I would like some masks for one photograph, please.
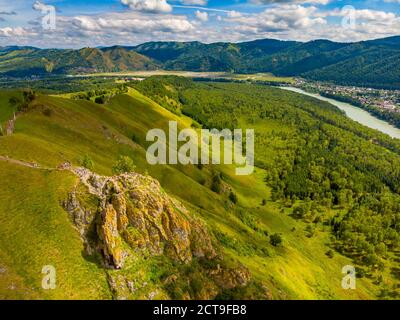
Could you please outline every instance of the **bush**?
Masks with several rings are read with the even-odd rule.
[[[53,113],[53,110],[49,108],[47,108],[43,110],[43,115],[45,115],[47,117],[51,117]]]
[[[14,97],[14,96],[9,99],[9,104],[14,107],[15,107],[21,103],[21,101],[18,97]]]
[[[91,158],[88,154],[85,154],[79,161],[81,166],[90,170],[93,170],[94,164],[93,160]]]
[[[230,201],[235,204],[237,204],[238,200],[238,199],[237,195],[233,192],[230,192],[229,197]]]
[[[220,194],[222,191],[222,181],[220,175],[221,174],[214,174],[212,181],[211,190],[216,193]]]
[[[105,103],[105,99],[104,96],[99,96],[101,97],[96,97],[95,99],[95,103],[99,104],[103,104]]]
[[[140,140],[135,134],[132,134],[132,141],[137,144],[139,144]]]
[[[326,252],[326,256],[332,259],[334,257],[334,253],[333,250],[330,250]]]
[[[314,230],[313,226],[308,224],[309,225],[307,225],[305,230],[307,234],[306,235],[308,238],[312,238],[313,237],[315,233],[315,228]]]
[[[365,277],[366,275],[367,277],[367,272],[362,268],[356,267],[356,274],[357,278],[361,278],[360,279]]]
[[[283,242],[282,236],[280,234],[276,233],[270,236],[270,241],[271,245],[275,246],[276,247],[280,246]]]
[[[29,91],[24,91],[23,94],[24,100],[26,103],[30,103],[31,102],[36,98],[36,94],[35,91],[31,90],[27,90]]]
[[[117,161],[114,165],[112,169],[112,170],[114,174],[118,174],[129,173],[134,171],[136,167],[134,164],[133,160],[130,157],[126,156],[119,156],[118,160]]]

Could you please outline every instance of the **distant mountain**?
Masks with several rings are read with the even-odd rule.
[[[160,68],[169,70],[206,71],[223,71],[241,73],[271,72],[279,76],[300,76],[315,80],[332,81],[340,84],[395,88],[400,88],[400,36],[353,43],[339,43],[326,40],[318,40],[307,42],[285,41],[266,39],[240,43],[220,43],[206,44],[198,42],[151,42],[132,47],[86,48],[78,50],[60,50],[50,49],[42,50],[30,47],[12,47],[0,48],[0,74],[11,76],[21,76],[55,74],[121,71],[152,70]]]
[[[55,74],[67,74],[82,73],[105,72],[136,70],[151,70],[159,68],[151,59],[133,51],[119,47],[105,48],[101,49],[95,48],[84,48],[79,50],[63,49],[40,49],[25,47],[16,47],[12,50],[9,50],[0,48],[0,73],[6,76],[21,77],[35,75],[41,76]]]
[[[143,44],[131,49],[149,57],[163,64],[166,69],[175,70],[204,71],[218,71],[249,72],[252,67],[252,61],[261,57],[270,56],[289,48],[295,46],[298,42],[290,42],[268,39],[236,44],[230,43],[221,43],[205,44],[198,42],[189,42],[185,43],[173,42],[152,42]],[[256,68],[256,72],[261,68]]]

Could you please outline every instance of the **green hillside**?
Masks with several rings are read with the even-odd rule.
[[[85,48],[78,50],[73,50],[51,49],[42,50],[35,48],[17,48],[0,49],[0,72],[3,76],[24,77],[34,75],[39,76],[82,73],[104,72],[134,70],[153,70],[158,67],[152,60],[133,51],[127,51],[118,47],[109,48],[102,50],[95,48]]]
[[[240,73],[270,72],[279,76],[300,76],[316,80],[331,81],[347,85],[372,86],[391,88],[399,88],[399,68],[394,67],[399,61],[399,36],[383,39],[352,43],[338,43],[326,40],[317,40],[304,43],[291,41],[281,41],[268,39],[234,44],[224,43],[217,43],[208,45],[196,42],[183,43],[167,42],[163,43],[157,42],[148,43],[132,48],[137,52],[146,55],[163,64],[166,69],[175,70],[205,71],[230,71]]]
[[[399,298],[399,276],[396,260],[399,254],[399,231],[400,142],[348,120],[341,112],[328,104],[274,88],[246,84],[196,83],[176,77],[154,78],[132,85],[125,94],[110,95],[104,104],[70,98],[66,95],[54,96],[36,93],[26,107],[17,116],[14,133],[8,136],[0,136],[0,176],[4,187],[0,189],[0,298],[79,299],[171,299],[241,299],[360,299]],[[256,129],[256,170],[252,176],[236,176],[232,166],[150,166],[146,160],[146,133],[153,128],[167,129],[169,120],[178,120],[180,128],[199,127],[199,122],[204,128],[249,127]],[[76,175],[60,166],[67,163],[74,167],[85,166],[98,175],[111,177],[121,186],[131,179],[139,182],[136,191],[140,197],[135,202],[128,186],[122,200],[111,193],[110,203],[120,215],[118,201],[126,201],[128,208],[143,208],[149,212],[163,202],[170,223],[189,233],[193,245],[188,248],[186,240],[176,238],[177,232],[169,234],[165,222],[153,222],[164,237],[160,248],[158,238],[137,231],[133,220],[123,231],[118,221],[119,238],[116,248],[128,253],[124,266],[118,268],[107,260],[110,256],[119,261],[119,253],[105,251],[108,230],[99,209],[99,201]],[[362,275],[357,282],[357,290],[342,290],[342,267],[355,264]],[[0,91],[0,122],[8,121],[14,110],[9,102],[11,96],[25,97],[21,92]],[[43,265],[55,265],[57,272],[57,289],[42,290]],[[122,155],[133,160],[135,174],[116,176],[115,168]],[[97,217],[89,223],[66,209],[76,203],[70,197],[76,197],[87,217]],[[170,250],[171,246],[180,253],[177,260]],[[144,250],[134,250],[133,243],[144,246]],[[274,241],[278,236],[284,240],[281,244]],[[373,238],[377,227],[381,234]],[[166,254],[155,254],[159,248]],[[105,188],[101,192],[113,192]]]
[[[228,72],[241,74],[256,73],[271,73],[277,76],[299,76],[313,80],[332,81],[340,84],[375,87],[391,89],[400,87],[400,71],[398,67],[400,55],[400,36],[353,43],[338,43],[326,40],[316,40],[308,42],[283,41],[268,39],[239,43],[218,43],[206,44],[198,42],[151,42],[132,47],[86,48],[77,50],[47,49],[43,50],[29,47],[10,47],[0,48],[0,76],[9,77],[52,76],[56,75],[153,70],[157,69],[204,72]]]

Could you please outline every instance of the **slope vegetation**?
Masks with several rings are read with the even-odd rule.
[[[274,179],[275,173],[270,167],[276,158],[291,160],[293,147],[307,144],[293,139],[306,129],[321,131],[327,127],[342,130],[349,139],[371,146],[370,152],[376,157],[384,150],[389,161],[398,161],[397,145],[378,133],[358,126],[354,130],[343,126],[354,126],[340,112],[326,104],[275,89],[247,85],[197,84],[169,79],[166,90],[155,96],[165,95],[165,107],[173,110],[175,106],[207,127],[230,125],[230,120],[236,118],[235,126],[246,127],[251,123],[258,133],[258,167],[252,176],[237,177],[232,166],[149,166],[145,157],[147,131],[154,128],[168,129],[168,121],[177,120],[181,129],[199,125],[189,117],[172,113],[152,100],[154,94],[142,84],[138,91],[132,88],[126,93],[111,97],[105,104],[37,94],[26,110],[17,116],[14,134],[0,137],[0,177],[7,188],[0,189],[0,239],[0,294],[2,298],[91,299],[127,298],[131,299],[172,298],[184,299],[237,298],[278,299],[373,299],[384,293],[394,295],[393,287],[399,281],[393,272],[395,247],[379,256],[384,268],[360,265],[369,275],[357,281],[357,290],[342,290],[342,266],[361,263],[345,250],[338,252],[331,240],[332,233],[327,221],[338,213],[343,213],[350,206],[320,205],[321,222],[311,223],[306,219],[293,219],[294,208],[307,200],[299,194],[290,200],[284,198]],[[56,266],[58,283],[56,290],[42,290],[43,265]],[[134,173],[119,175],[114,168],[122,156],[131,158],[136,167]],[[177,235],[198,236],[199,248],[192,247]],[[3,97],[0,115],[6,119],[12,107]],[[238,103],[243,113],[234,114],[228,107],[229,97]],[[142,218],[146,226],[152,223],[162,236],[155,236],[154,229],[140,229]],[[108,179],[112,186],[92,191]],[[208,97],[214,99],[215,113],[211,114]],[[154,212],[165,212],[165,218],[153,217]],[[283,238],[282,244],[273,241],[277,234]],[[284,177],[281,183],[288,183],[284,174],[280,171],[275,174]],[[325,253],[332,249],[336,252],[330,259]],[[259,108],[266,104],[269,108],[261,113]],[[264,103],[250,99],[258,95]],[[320,106],[323,110],[322,115],[315,112]],[[382,283],[375,283],[379,276],[383,277]],[[379,145],[375,146],[370,140],[375,138]],[[75,169],[83,166],[91,167],[87,169]],[[174,225],[185,232],[177,232]],[[111,184],[124,187],[120,190]],[[342,141],[341,145],[353,146]]]

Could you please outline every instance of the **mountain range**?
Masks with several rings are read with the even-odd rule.
[[[400,88],[400,36],[352,43],[340,43],[327,40],[316,40],[308,42],[286,41],[267,39],[238,43],[218,43],[206,44],[198,42],[151,42],[135,46],[116,46],[103,48],[61,49],[40,49],[32,47],[0,47],[0,74],[7,77],[18,77],[75,74],[102,72],[156,70],[156,69],[197,71],[201,72],[220,71],[238,73],[250,73],[269,72],[279,76],[300,76],[308,79],[334,82],[339,84],[390,88]]]

